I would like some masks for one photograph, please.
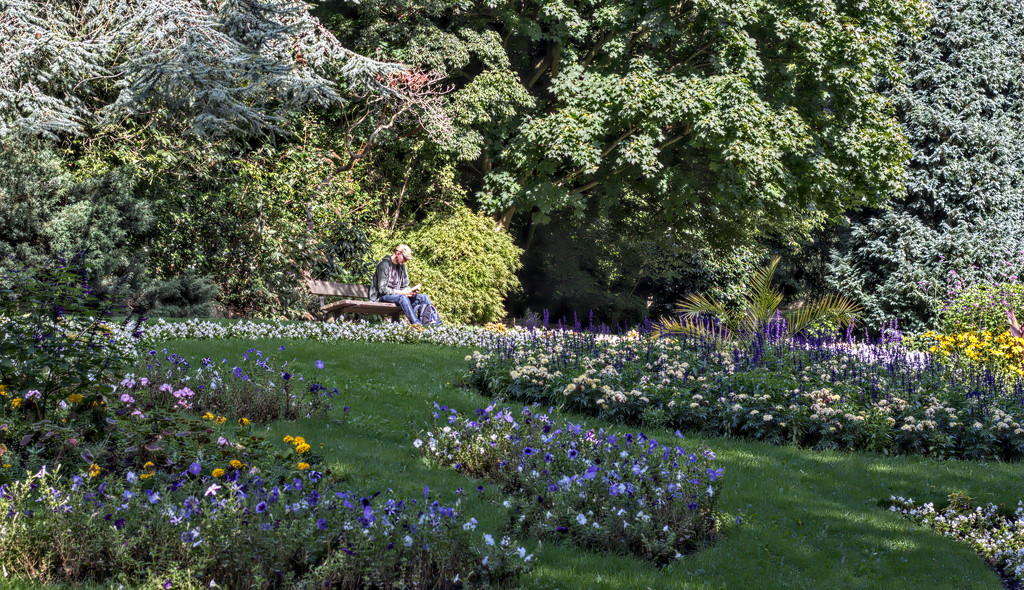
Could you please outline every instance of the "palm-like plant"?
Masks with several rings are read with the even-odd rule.
[[[782,294],[771,284],[780,258],[776,255],[767,266],[755,270],[742,297],[742,305],[735,309],[730,309],[702,294],[689,295],[676,306],[680,320],[665,321],[659,326],[660,335],[681,334],[713,337],[724,341],[751,335],[780,317],[785,319],[787,334],[792,335],[802,332],[819,321],[835,321],[841,326],[852,325],[861,312],[861,306],[849,299],[833,294],[786,312],[781,312]],[[713,316],[718,322],[708,322],[706,316]]]

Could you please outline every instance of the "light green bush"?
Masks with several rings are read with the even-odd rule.
[[[1017,283],[992,284],[988,283],[976,283],[965,289],[951,302],[941,310],[940,329],[944,334],[951,334],[970,331],[989,331],[996,335],[1009,329],[1006,307],[1012,308],[1019,318],[1024,305],[1024,285]]]
[[[374,257],[378,260],[392,253],[398,243],[408,243],[414,252],[414,259],[408,266],[411,284],[422,283],[424,293],[430,296],[445,323],[482,323],[501,319],[505,315],[504,298],[521,287],[515,272],[521,267],[521,251],[507,233],[496,230],[493,220],[461,206],[449,211],[432,214],[423,222],[410,229],[391,232],[375,232],[372,237]]]

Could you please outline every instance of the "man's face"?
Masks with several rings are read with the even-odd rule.
[[[400,251],[396,251],[395,256],[395,262],[400,265],[404,265],[407,261],[407,259],[404,254],[404,253]]]

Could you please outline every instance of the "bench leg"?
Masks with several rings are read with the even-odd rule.
[[[390,318],[392,322],[401,322],[404,317],[404,313],[400,312],[398,312],[391,315]]]

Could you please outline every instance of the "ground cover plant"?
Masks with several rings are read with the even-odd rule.
[[[613,434],[602,429],[590,429],[526,408],[517,413],[493,406],[477,409],[471,417],[460,417],[455,410],[439,406],[433,417],[443,423],[426,432],[426,441],[413,441],[432,462],[495,482],[510,495],[511,523],[516,532],[546,539],[563,538],[584,548],[629,553],[661,565],[710,544],[719,529],[715,508],[722,470],[712,467],[714,453],[706,448],[688,452],[671,441],[661,443],[642,433]]]
[[[790,338],[774,323],[747,340],[731,341],[692,337],[613,339],[585,333],[536,333],[533,338],[510,340],[494,337],[485,349],[467,357],[470,381],[488,395],[530,403],[537,402],[632,425],[664,426],[715,435],[741,436],[778,444],[794,444],[819,449],[861,449],[891,454],[926,454],[941,457],[1018,459],[1024,456],[1024,428],[1020,428],[1024,386],[1018,378],[974,363],[944,363],[935,355],[907,350],[897,342],[858,343],[850,339],[815,336]]]
[[[1009,513],[1005,505],[998,506],[991,503],[981,506],[975,504],[972,499],[963,495],[952,494],[944,508],[937,508],[934,502],[920,503],[908,498],[894,496],[890,498],[890,509],[923,526],[928,527],[945,536],[956,539],[968,545],[989,562],[1004,571],[1006,575],[1024,582],[1024,500],[1019,501],[1016,510]]]

